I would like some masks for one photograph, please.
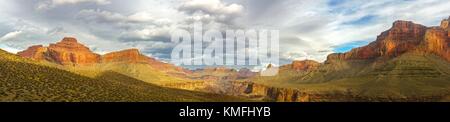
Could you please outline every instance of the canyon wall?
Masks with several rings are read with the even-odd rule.
[[[302,102],[323,101],[327,101],[327,99],[340,99],[344,100],[346,98],[341,95],[329,95],[315,94],[303,91],[298,89],[270,87],[263,85],[250,82],[231,81],[227,81],[227,85],[222,84],[218,85],[213,80],[208,82],[197,82],[175,83],[163,85],[165,87],[199,91],[212,93],[216,93],[237,96],[249,98],[256,100],[272,101],[277,102]]]
[[[223,94],[242,97],[249,98],[255,100],[259,100],[275,102],[340,102],[338,101],[347,102],[369,102],[367,101],[376,102],[390,102],[394,101],[399,102],[409,102],[413,101],[417,102],[432,101],[438,101],[447,96],[441,95],[422,97],[404,97],[400,98],[396,97],[388,97],[366,96],[359,95],[359,91],[353,91],[349,89],[345,91],[334,91],[320,92],[308,91],[303,89],[285,88],[272,87],[251,82],[232,81],[228,81],[220,83],[213,81],[208,81],[206,82],[195,82],[175,83],[164,85],[165,87],[181,89],[198,91],[212,93]]]

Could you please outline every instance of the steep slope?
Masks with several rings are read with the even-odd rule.
[[[432,56],[434,55],[439,58],[435,60],[444,60],[441,65],[448,65],[450,62],[449,58],[450,49],[448,46],[450,43],[447,33],[449,33],[442,27],[430,27],[430,28],[408,21],[395,21],[392,28],[380,34],[375,41],[365,46],[356,48],[346,53],[340,53],[330,54],[325,62],[314,70],[295,76],[298,78],[292,82],[325,82],[339,79],[349,77],[362,76],[373,73],[375,68],[382,67],[386,67],[389,65],[401,65],[399,64],[389,64],[390,61],[402,57],[403,54],[414,55]],[[416,64],[415,60],[403,60],[403,63]],[[423,65],[435,65],[433,62],[424,62]],[[410,70],[398,70],[395,72],[403,72],[408,73]],[[426,71],[424,74],[416,73],[417,76],[426,75]],[[445,23],[446,19],[441,23]],[[446,71],[439,71],[443,72],[447,72],[449,69]],[[407,57],[414,58],[409,56],[404,56]]]
[[[191,81],[187,76],[191,73],[189,70],[156,60],[156,59],[143,55],[136,49],[128,49],[120,51],[108,53],[104,55],[100,55],[92,52],[89,48],[84,45],[79,43],[74,37],[66,37],[55,44],[51,44],[47,47],[41,46],[43,45],[32,46],[25,50],[18,53],[19,56],[42,62],[49,62],[49,66],[58,67],[58,68],[71,71],[81,75],[87,76],[92,78],[96,77],[106,71],[114,71],[137,79],[152,83],[162,84],[167,83],[176,82]],[[59,64],[57,65],[52,65],[51,63]]]
[[[17,56],[8,53],[0,49],[0,101],[93,101],[97,102],[104,101],[241,101],[242,99],[220,95],[194,92],[160,87],[113,72],[104,72],[96,78],[91,78],[79,75],[66,71],[50,67],[37,64]]]
[[[174,65],[167,63],[162,62],[150,57],[148,57],[140,53],[138,49],[127,49],[125,50],[118,51],[114,52],[111,52],[101,56],[101,63],[125,63],[129,64],[138,63],[147,64],[160,71],[174,73],[182,73],[182,74],[186,73],[190,73],[190,71],[185,69],[181,67],[178,67]]]
[[[450,47],[449,49],[450,41],[448,25],[448,19],[444,19],[440,27],[427,27],[408,21],[395,21],[392,28],[380,34],[375,41],[365,46],[353,49],[350,52],[330,54],[325,62],[316,67],[311,70],[297,70],[289,67],[294,66],[296,62],[282,67],[278,76],[270,77],[255,77],[251,79],[255,83],[278,87],[285,87],[305,90],[319,93],[334,92],[344,93],[350,90],[356,94],[370,97],[403,98],[413,97],[418,99],[427,98],[434,96],[438,96],[444,99],[450,97],[450,62],[449,57]],[[306,68],[300,65],[301,69]]]
[[[30,58],[37,60],[45,60],[56,63],[64,65],[85,65],[94,64],[98,62],[99,62],[100,57],[101,56],[92,52],[91,52],[89,48],[83,45],[78,43],[76,39],[71,37],[65,37],[59,42],[55,44],[50,44],[49,47],[44,47],[41,45],[33,46],[24,51],[18,53],[19,56]]]
[[[384,32],[378,36],[377,40],[366,46],[353,49],[349,52],[343,53],[330,54],[324,64],[309,60],[299,61],[293,61],[292,64],[281,66],[278,75],[269,77],[254,76],[249,79],[239,79],[238,81],[224,82],[202,82],[175,84],[171,84],[171,87],[225,94],[248,97],[254,99],[273,101],[286,101],[290,102],[295,101],[299,102],[304,101],[450,101],[450,64],[448,58],[449,45],[448,26],[448,19],[445,19],[440,27],[427,27],[407,21],[396,21],[391,29]],[[208,73],[212,73],[224,70],[206,70]]]

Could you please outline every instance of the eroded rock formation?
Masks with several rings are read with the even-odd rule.
[[[304,60],[300,61],[293,61],[291,65],[291,67],[293,70],[300,71],[305,71],[314,70],[318,68],[320,64],[319,62],[311,60]]]
[[[116,62],[137,63],[138,62],[146,62],[149,60],[148,57],[145,56],[140,54],[141,53],[137,50],[139,49],[126,49],[128,50],[124,50],[115,52],[108,53],[102,56],[101,61],[105,63]]]
[[[76,39],[71,37],[65,37],[59,42],[55,44],[51,44],[47,47],[43,47],[42,45],[34,46],[31,47],[26,50],[23,51],[18,53],[19,56],[30,58],[37,60],[45,60],[56,63],[64,65],[86,65],[95,63],[99,62],[100,58],[100,55],[94,53],[87,47],[79,43],[78,43]]]
[[[379,58],[381,57],[386,58],[390,58],[398,56],[406,52],[412,51],[421,52],[428,52],[436,54],[449,61],[449,52],[448,45],[450,45],[449,36],[450,35],[449,28],[449,19],[442,20],[441,26],[437,27],[426,27],[422,25],[414,23],[410,21],[396,21],[390,29],[380,34],[375,41],[363,47],[355,48],[348,52],[344,53],[336,53],[328,55],[326,62],[331,62],[335,60],[362,60]]]

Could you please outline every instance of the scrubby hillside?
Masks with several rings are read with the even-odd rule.
[[[0,101],[115,101],[199,101],[241,101],[242,99],[227,96],[180,90],[160,87],[113,72],[107,72],[103,73],[96,78],[91,78],[79,75],[64,70],[37,64],[39,63],[31,63],[25,59],[8,53],[0,49]]]

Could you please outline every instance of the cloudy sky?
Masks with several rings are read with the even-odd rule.
[[[130,48],[138,48],[145,54],[166,61],[170,59],[170,54],[175,44],[170,41],[170,32],[175,29],[186,27],[194,22],[201,21],[206,28],[223,30],[232,29],[271,29],[280,31],[280,56],[282,63],[287,63],[293,60],[310,59],[321,61],[325,59],[327,54],[347,51],[352,48],[364,45],[374,40],[378,34],[389,28],[394,20],[409,20],[428,26],[437,26],[442,19],[447,18],[450,14],[450,0],[373,0],[369,1],[357,0],[2,0],[0,7],[0,48],[11,52],[15,52],[25,49],[30,45],[41,44],[45,45],[56,42],[66,36],[72,36],[88,46],[95,52],[102,54],[107,52]]]

